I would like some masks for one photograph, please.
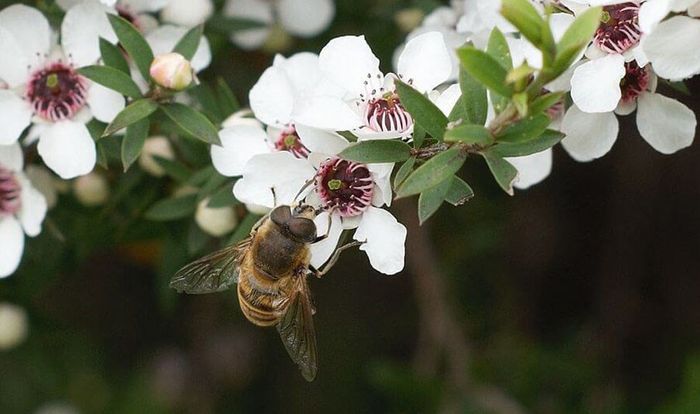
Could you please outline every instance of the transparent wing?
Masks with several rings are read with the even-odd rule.
[[[304,378],[309,382],[315,379],[317,371],[317,350],[312,307],[310,301],[308,288],[305,275],[299,279],[298,287],[290,300],[289,306],[284,316],[278,324],[277,329],[280,335],[282,341],[292,360],[298,365]]]
[[[200,294],[217,292],[225,290],[229,288],[238,281],[238,269],[242,258],[250,245],[252,238],[248,238],[236,244],[227,247],[195,261],[184,267],[177,272],[170,282],[170,287],[175,289],[179,292],[184,292],[190,294]]]

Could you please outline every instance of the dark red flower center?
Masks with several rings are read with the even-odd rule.
[[[366,126],[377,132],[390,132],[403,133],[408,132],[413,125],[413,120],[411,116],[401,103],[397,94],[390,92],[379,98],[372,98],[367,104],[365,115]]]
[[[14,173],[7,169],[0,167],[0,217],[17,213],[21,206],[21,200],[20,196],[21,192],[21,187]]]
[[[628,2],[620,4],[605,6],[603,10],[603,16],[594,37],[594,43],[601,49],[609,53],[623,53],[639,43],[641,36],[641,29],[639,25],[638,18],[640,6],[639,2]]]
[[[279,151],[289,151],[297,158],[307,158],[309,154],[309,150],[304,146],[294,127],[292,126],[282,130],[274,144],[276,149]]]
[[[371,205],[374,183],[367,165],[349,161],[334,157],[322,163],[316,176],[315,189],[323,203],[323,207],[327,209],[335,209],[341,216],[348,217],[356,216],[364,212]]]
[[[87,80],[76,72],[72,67],[61,62],[55,62],[33,73],[27,86],[26,97],[37,114],[46,120],[55,121],[72,118],[77,112],[85,106],[87,97]]]
[[[637,98],[640,94],[646,90],[649,85],[651,76],[648,66],[642,67],[640,68],[635,61],[625,63],[626,74],[620,82],[622,96],[621,100],[623,103],[627,103]]]

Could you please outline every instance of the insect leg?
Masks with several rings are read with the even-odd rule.
[[[273,208],[277,207],[277,201],[276,192],[274,188],[275,187],[270,187],[271,193],[272,191],[273,201]]]
[[[334,212],[335,208],[334,206],[333,208],[328,211],[328,216],[327,229],[326,231],[323,235],[316,237],[312,243],[316,243],[326,239],[329,236],[332,224],[332,213]]]
[[[363,242],[355,241],[346,244],[336,249],[331,257],[324,267],[320,271],[318,270],[314,271],[315,276],[319,278],[326,274],[336,263],[339,259],[340,255],[343,251],[363,244]]]
[[[305,190],[315,181],[315,176],[305,182],[296,195],[295,195],[294,199],[295,203],[297,200],[303,192]]]

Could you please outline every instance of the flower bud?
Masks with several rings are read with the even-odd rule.
[[[409,32],[418,27],[421,23],[424,17],[424,13],[421,9],[417,8],[408,8],[397,11],[394,16],[394,20],[397,25],[401,30],[405,32]]]
[[[28,333],[28,325],[26,313],[21,307],[7,303],[0,303],[0,350],[8,350],[20,344],[26,337]]]
[[[238,222],[235,210],[231,207],[214,208],[208,207],[209,200],[208,198],[201,201],[198,205],[195,215],[195,220],[201,229],[208,234],[216,237],[220,237],[232,231],[237,226]]]
[[[190,62],[178,53],[172,52],[156,56],[150,67],[150,75],[157,84],[168,89],[179,91],[185,89],[192,83],[193,77],[193,73]]]
[[[162,177],[165,173],[160,164],[156,161],[155,156],[166,159],[171,160],[175,159],[174,151],[168,139],[163,136],[155,136],[147,139],[144,144],[141,154],[138,161],[141,168],[148,173],[156,177]]]
[[[98,173],[93,172],[91,173],[80,177],[75,180],[73,185],[73,189],[75,196],[80,203],[88,207],[98,206],[104,204],[108,199],[110,190],[106,179]]]

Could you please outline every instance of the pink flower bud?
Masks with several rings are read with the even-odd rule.
[[[191,83],[193,79],[193,73],[190,62],[181,55],[173,52],[156,56],[150,67],[150,75],[155,82],[161,86],[169,89],[178,91],[187,88]]]

